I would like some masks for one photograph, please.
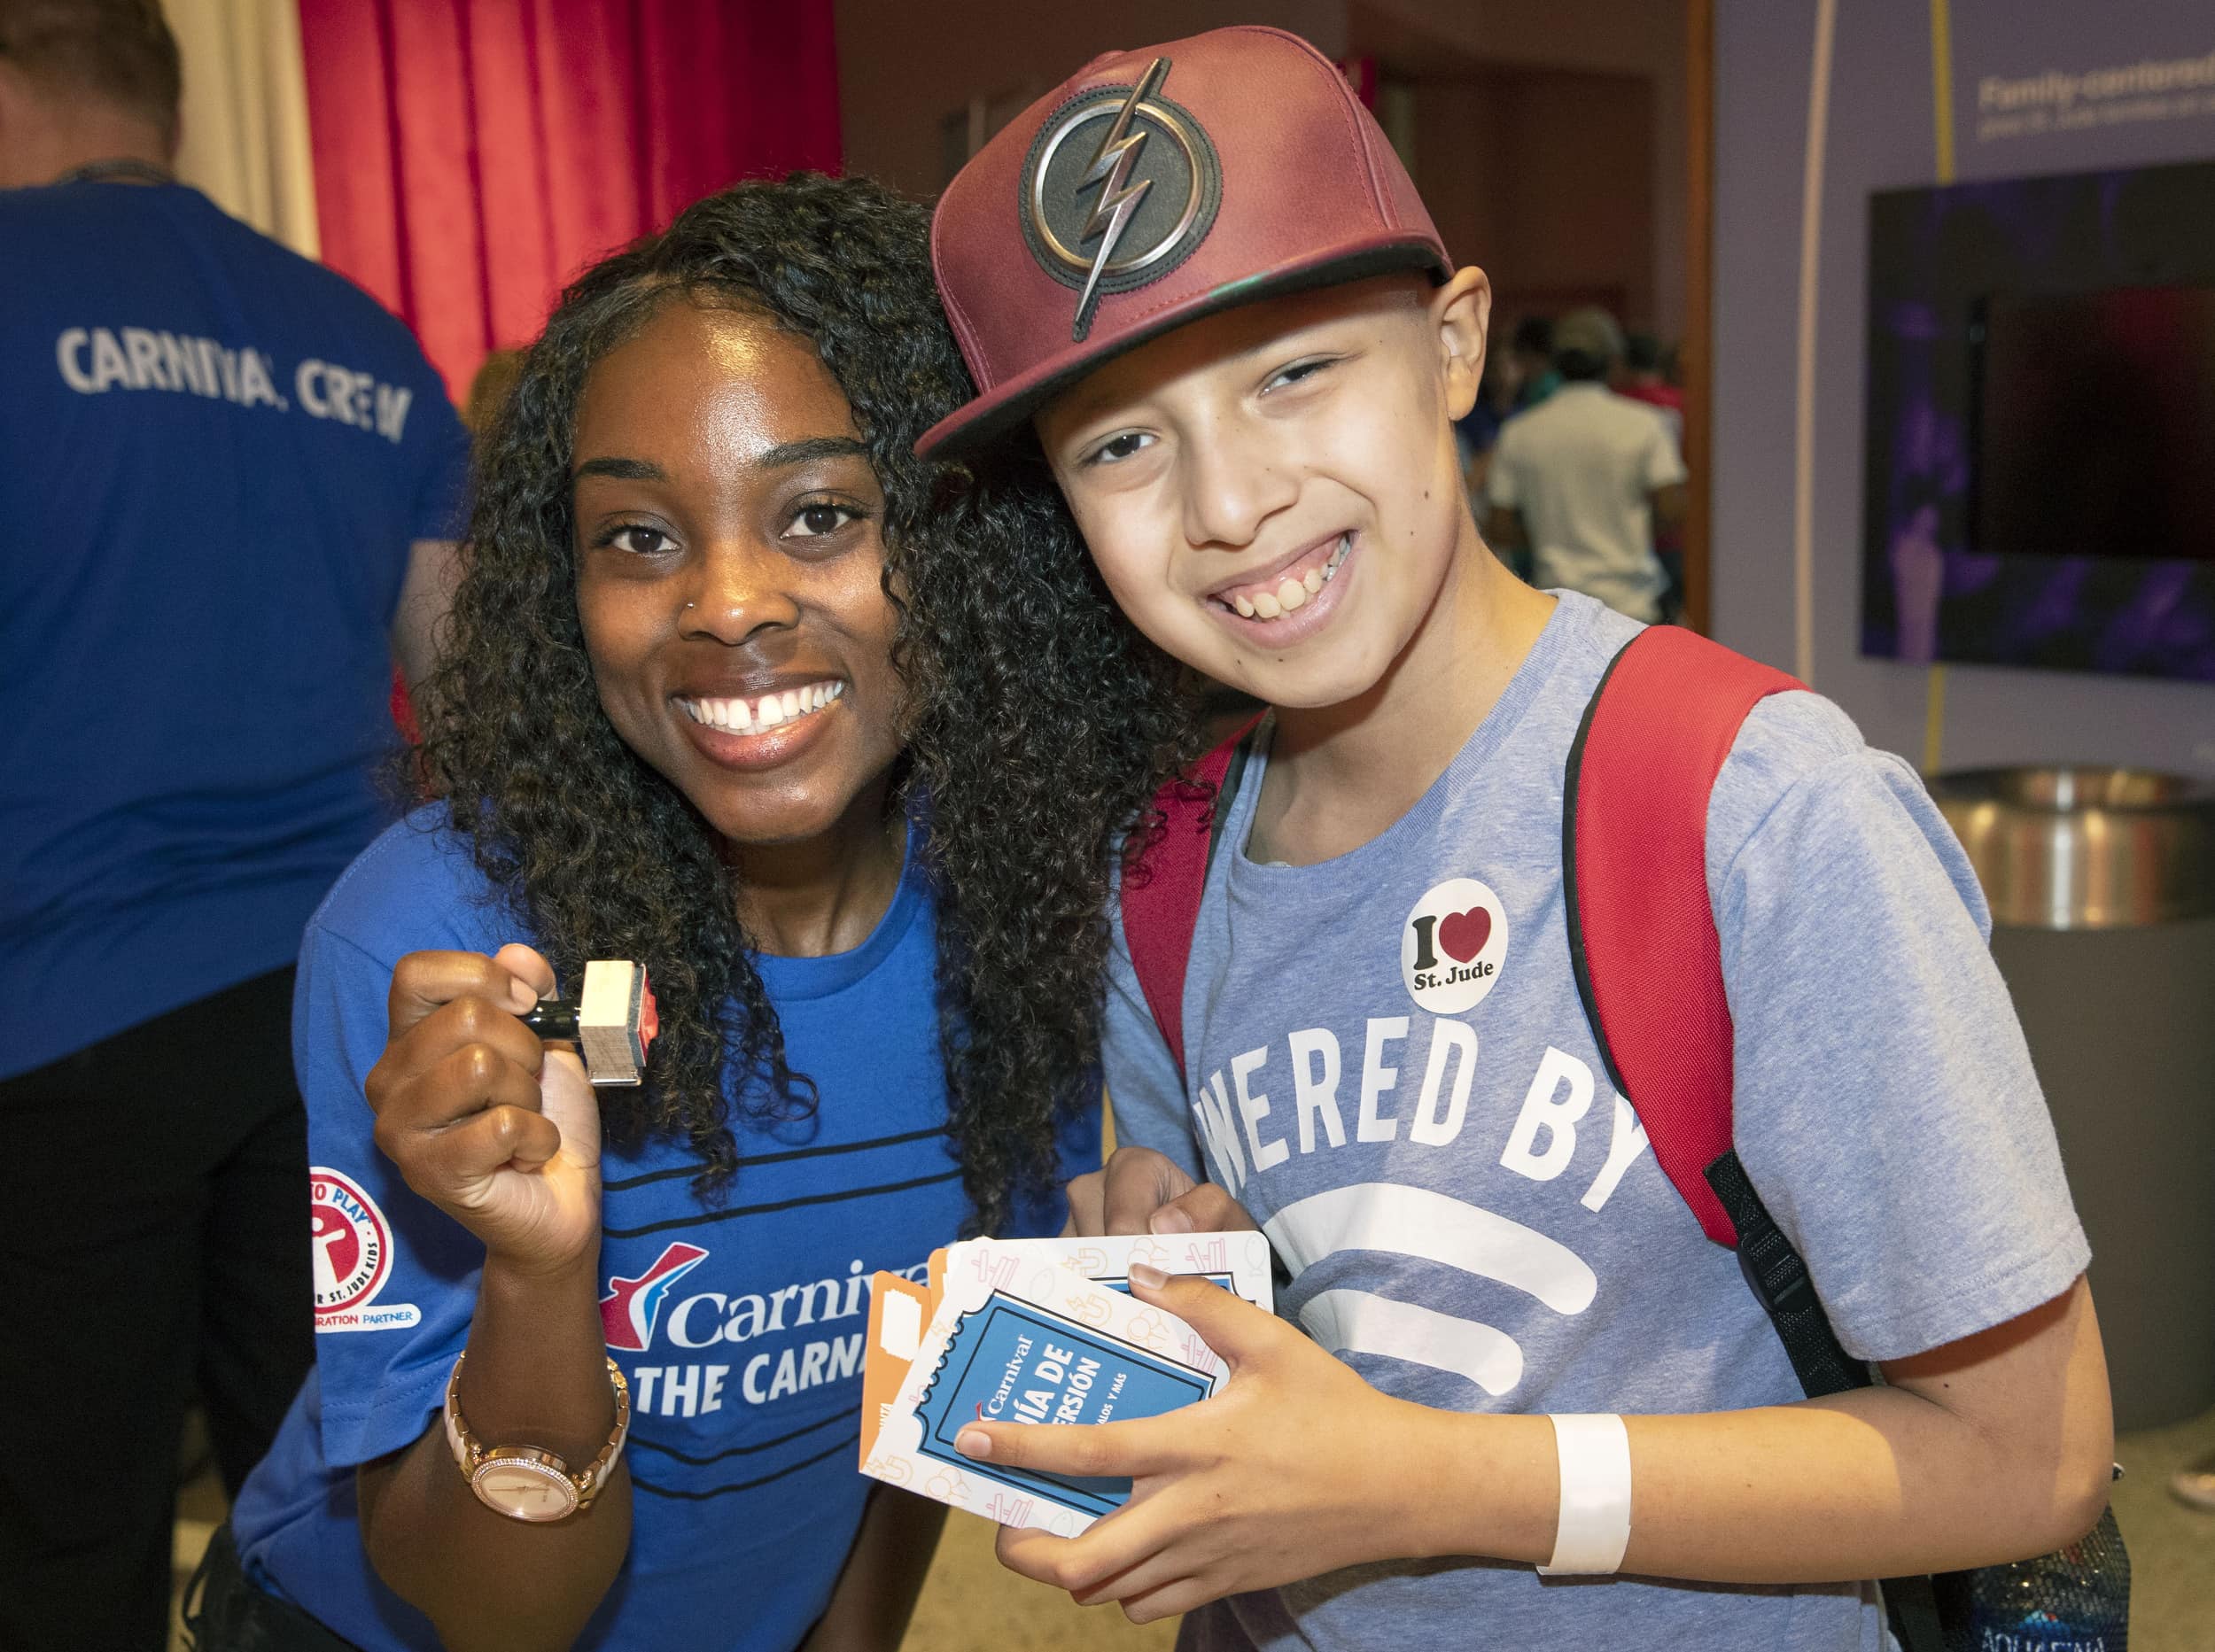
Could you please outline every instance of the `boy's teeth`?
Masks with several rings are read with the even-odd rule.
[[[1350,533],[1341,535],[1325,565],[1310,569],[1302,577],[1286,576],[1275,588],[1248,594],[1241,593],[1231,596],[1232,606],[1242,617],[1271,620],[1300,609],[1331,580],[1350,550]]]

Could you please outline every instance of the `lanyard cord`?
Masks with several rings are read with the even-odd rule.
[[[75,168],[54,181],[58,185],[85,182],[126,182],[137,183],[167,185],[175,182],[175,175],[166,168],[147,161],[128,158],[97,161]]]

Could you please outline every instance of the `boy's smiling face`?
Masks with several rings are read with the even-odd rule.
[[[1467,268],[1442,288],[1420,275],[1390,275],[1257,302],[1197,321],[1106,364],[1041,411],[1035,421],[1045,454],[1111,593],[1139,629],[1176,658],[1278,706],[1306,709],[1341,704],[1369,692],[1408,648],[1437,604],[1459,551],[1474,546],[1450,423],[1472,407],[1481,366],[1489,291],[1481,272]]]

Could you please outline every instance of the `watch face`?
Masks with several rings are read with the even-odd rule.
[[[494,1459],[486,1462],[471,1482],[478,1496],[489,1507],[513,1518],[531,1522],[548,1522],[562,1519],[574,1509],[579,1501],[574,1485],[561,1472],[528,1459]]]

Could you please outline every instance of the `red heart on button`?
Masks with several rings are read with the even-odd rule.
[[[1492,925],[1490,912],[1481,904],[1461,912],[1448,914],[1439,924],[1437,934],[1441,948],[1457,961],[1465,963],[1475,957],[1488,939]]]

